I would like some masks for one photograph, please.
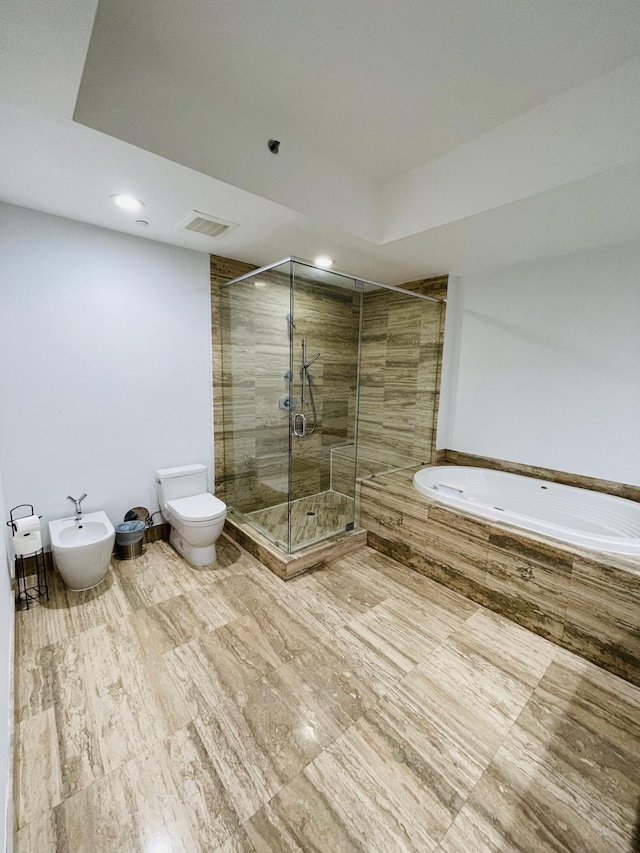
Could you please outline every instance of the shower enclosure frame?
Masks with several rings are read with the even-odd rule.
[[[353,282],[395,292],[420,299],[441,304],[446,304],[447,300],[413,292],[401,287],[378,282],[343,271],[320,267],[307,260],[294,256],[288,256],[283,259],[245,273],[221,285],[220,290],[225,289],[252,277],[262,274],[286,263],[296,263],[322,273],[326,273],[353,280]]]
[[[355,357],[355,400],[353,404],[353,438],[347,445],[353,444],[353,469],[354,491],[358,458],[358,423],[362,362],[362,344],[364,305],[363,298],[366,290],[387,290],[413,298],[441,304],[446,303],[446,299],[438,298],[399,287],[374,281],[342,271],[317,267],[310,261],[294,256],[290,256],[247,272],[219,285],[220,292],[251,279],[255,279],[278,268],[282,268],[283,286],[286,286],[287,264],[289,281],[289,313],[287,317],[289,337],[288,400],[293,403],[295,390],[294,355],[294,330],[298,327],[295,322],[296,276],[297,269],[307,269],[312,274],[307,278],[299,276],[306,285],[313,285],[315,277],[319,287],[332,284],[334,277],[344,280],[347,290],[359,292],[357,346]],[[300,427],[300,412],[294,411],[295,404],[289,409],[287,421],[287,494],[286,498],[287,514],[287,539],[283,553],[290,554],[297,553],[308,544],[316,544],[319,540],[296,543],[292,528],[292,506],[295,501],[305,499],[295,497],[294,470],[296,439],[301,438],[300,430],[296,428],[296,418]],[[345,526],[319,538],[330,539],[345,532]],[[351,523],[346,524],[346,531],[353,528],[356,517],[354,504]],[[303,363],[301,374],[306,370]],[[224,385],[221,391],[224,396]]]

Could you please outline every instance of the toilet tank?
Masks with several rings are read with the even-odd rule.
[[[156,470],[156,480],[160,507],[163,508],[168,501],[208,492],[207,483],[207,467],[202,464],[194,464],[190,465]]]

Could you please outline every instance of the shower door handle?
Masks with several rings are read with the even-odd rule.
[[[306,434],[306,419],[305,415],[301,413],[294,414],[293,423],[293,434],[298,437],[304,437]]]

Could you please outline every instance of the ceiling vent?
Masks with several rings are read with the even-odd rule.
[[[220,219],[198,211],[191,211],[187,216],[178,223],[176,227],[193,232],[201,234],[207,237],[219,237],[237,228],[238,224]]]

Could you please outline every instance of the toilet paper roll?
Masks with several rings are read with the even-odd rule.
[[[40,520],[37,515],[32,515],[17,519],[13,521],[14,530],[16,535],[22,533],[31,532],[40,530]]]
[[[13,539],[14,548],[16,556],[25,556],[33,553],[39,550],[42,546],[41,532],[38,530],[20,533],[14,536]]]

